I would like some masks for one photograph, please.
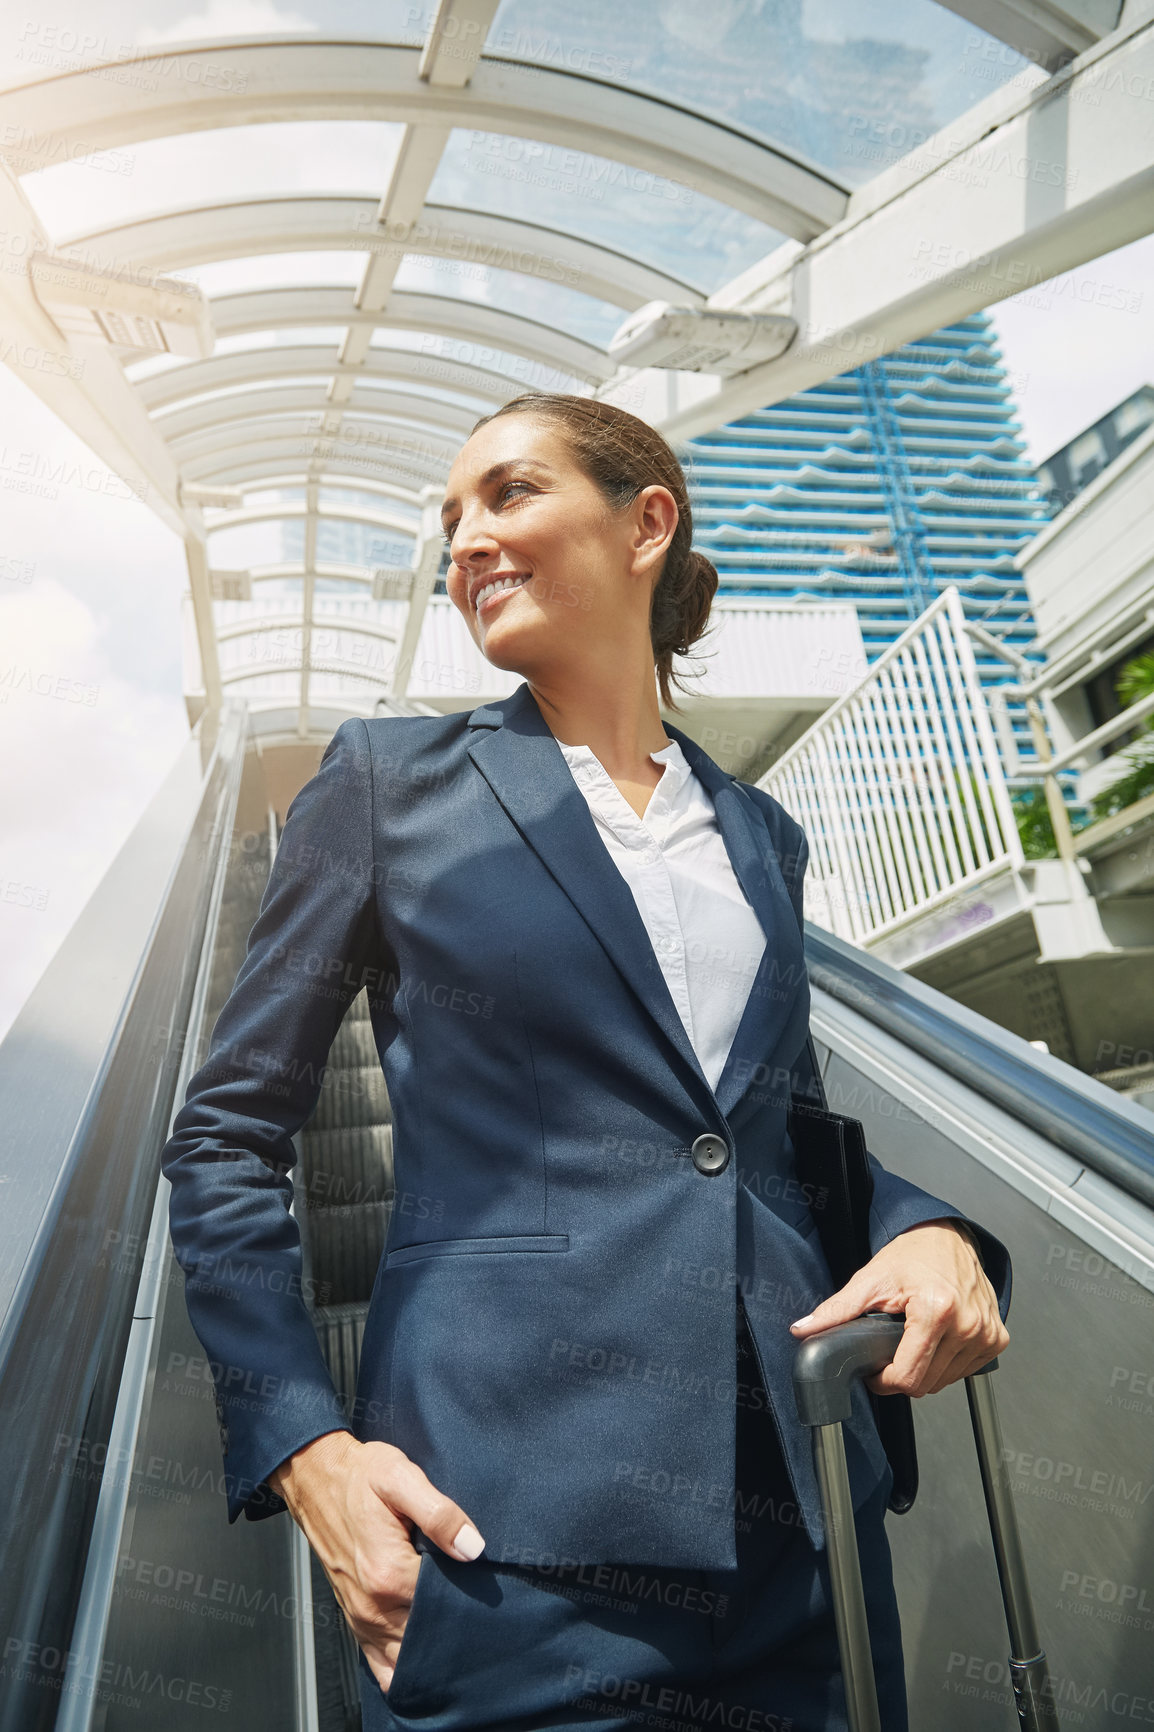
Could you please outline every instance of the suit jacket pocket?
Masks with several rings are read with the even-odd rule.
[[[434,1257],[469,1255],[554,1252],[568,1252],[570,1237],[566,1234],[546,1234],[480,1238],[462,1238],[435,1240],[399,1247],[388,1252],[386,1258],[386,1268]]]
[[[410,1669],[419,1659],[424,1611],[424,1603],[427,1598],[431,1577],[436,1570],[436,1564],[427,1550],[421,1550],[418,1574],[391,1681],[385,1695],[391,1703],[396,1702],[408,1686]]]

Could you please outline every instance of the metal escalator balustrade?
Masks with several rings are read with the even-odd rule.
[[[6,1491],[0,1511],[0,1630],[5,1638],[0,1688],[0,1732],[48,1732],[60,1712],[100,1499],[117,1483],[109,1453],[122,1369],[138,1323],[134,1314],[158,1180],[158,1154],[169,1122],[185,1028],[200,974],[202,946],[232,829],[244,757],[245,709],[232,702],[198,729],[83,911],[0,1047],[0,1176],[6,1205],[0,1227],[0,1480]]]
[[[1148,1201],[1154,1161],[1154,1116],[1076,1070],[854,946],[807,925],[806,950],[813,997],[812,1023],[830,1107],[862,1120],[869,1148],[885,1166],[988,1226],[1010,1250],[1014,1274],[1010,1348],[1000,1358],[998,1397],[1004,1433],[1003,1463],[1017,1511],[1059,1723],[1069,1732],[1108,1732],[1115,1724],[1154,1724],[1154,1454],[1154,1210]],[[914,1405],[922,1488],[911,1512],[887,1523],[903,1625],[912,1732],[1010,1732],[1018,1724],[996,1573],[961,1387],[956,1385]]]
[[[810,981],[861,1013],[938,1066],[1031,1127],[1142,1204],[1154,1209],[1154,1115],[1121,1097],[1067,1063],[1042,1052],[963,1005],[840,938],[807,921],[804,936]]]

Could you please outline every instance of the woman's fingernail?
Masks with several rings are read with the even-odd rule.
[[[481,1535],[471,1523],[465,1523],[456,1535],[451,1548],[458,1556],[467,1561],[475,1560],[484,1549],[485,1543]]]
[[[812,1313],[795,1321],[790,1327],[795,1328],[800,1327],[809,1323],[814,1319]]]

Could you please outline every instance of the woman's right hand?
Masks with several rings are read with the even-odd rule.
[[[361,1443],[350,1432],[336,1431],[322,1435],[292,1455],[268,1476],[268,1482],[282,1497],[320,1559],[345,1616],[383,1692],[391,1682],[416,1585],[420,1556],[408,1537],[415,1525],[451,1557],[467,1562],[480,1555],[485,1542],[460,1507],[434,1488],[422,1470],[396,1447],[380,1442]]]

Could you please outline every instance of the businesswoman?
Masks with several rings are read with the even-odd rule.
[[[800,929],[806,837],[777,801],[728,774],[659,711],[674,695],[674,664],[704,633],[718,577],[697,552],[681,467],[662,438],[630,413],[590,399],[541,395],[515,400],[478,424],[453,465],[444,505],[449,594],[485,658],[523,678],[511,697],[447,717],[346,720],[291,807],[245,961],[163,1155],[190,1315],[214,1370],[231,1521],[290,1510],[318,1554],[360,1646],[364,1729],[731,1727],[831,1732],[846,1725],[810,1439],[797,1420],[788,1379],[799,1339],[873,1307],[906,1312],[905,1336],[876,1393],[933,1394],[1003,1350],[1010,1275],[1005,1249],[982,1227],[875,1164],[869,1262],[836,1293],[785,1125],[805,1059],[810,1004]],[[392,1105],[397,1198],[376,1281],[351,1411],[336,1398],[303,1298],[288,1171],[341,1015],[364,986]],[[882,1517],[893,1479],[866,1398],[859,1390],[847,1446],[886,1732],[906,1728],[901,1647]]]

